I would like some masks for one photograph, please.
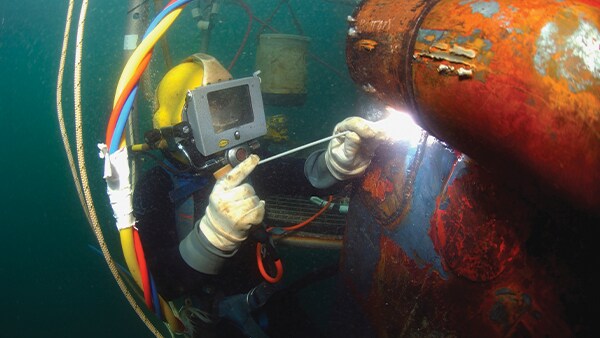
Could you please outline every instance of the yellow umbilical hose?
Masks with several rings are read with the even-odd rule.
[[[76,143],[77,157],[80,177],[78,177],[64,122],[62,106],[62,85],[64,70],[73,6],[72,0],[69,3],[59,70],[57,88],[57,112],[63,141],[72,173],[82,206],[100,246],[102,253],[111,272],[123,294],[139,317],[156,337],[162,337],[162,335],[148,318],[127,288],[107,247],[95,210],[88,180],[84,154],[81,105],[81,61],[83,41],[83,37],[88,1],[83,0],[78,25],[75,60],[74,83],[74,99]]]
[[[138,287],[142,287],[141,277],[141,273],[138,265],[135,251],[134,247],[133,236],[133,227],[129,227],[119,230],[120,241],[125,262],[130,272]]]
[[[134,51],[130,58],[128,60],[120,77],[115,94],[113,105],[115,105],[117,101],[128,81],[132,77],[142,60],[171,25],[182,11],[182,7],[175,9],[164,17],[148,35],[144,38],[140,44]]]
[[[163,55],[163,57],[165,61],[165,65],[167,69],[171,69],[172,67],[172,61],[170,53],[169,48],[168,42],[166,37],[161,38],[161,47]],[[158,13],[162,5],[162,0],[154,0],[154,2],[155,12]]]

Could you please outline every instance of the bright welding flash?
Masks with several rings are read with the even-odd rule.
[[[387,134],[391,138],[393,143],[400,142],[407,142],[412,147],[418,145],[418,144],[424,130],[416,124],[410,114],[406,112],[396,110],[393,108],[388,106],[386,109],[388,113],[387,117],[376,122],[377,126]]]

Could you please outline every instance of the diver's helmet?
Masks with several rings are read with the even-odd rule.
[[[233,80],[231,75],[214,57],[197,52],[169,71],[160,82],[156,93],[158,108],[153,116],[153,129],[145,134],[146,143],[153,148],[159,148],[177,166],[189,167],[197,172],[210,172],[228,163],[234,166],[246,158],[257,145],[256,138],[266,134],[266,126],[259,79],[256,72],[252,77]]]
[[[156,93],[158,104],[158,108],[153,116],[153,126],[157,129],[175,125],[182,122],[182,114],[188,91],[192,90],[198,87],[223,81],[231,80],[232,76],[215,58],[206,54],[198,53],[189,57],[166,73],[157,88]]]
[[[162,149],[165,156],[171,160],[174,165],[194,168],[202,165],[201,163],[206,160],[192,145],[192,134],[188,124],[184,122],[183,114],[188,94],[193,89],[210,84],[231,80],[232,76],[214,57],[201,53],[197,53],[190,56],[167,72],[156,89],[156,96],[158,107],[153,116],[152,123],[154,129],[145,134],[146,143]],[[156,146],[159,141],[166,143],[161,146]]]

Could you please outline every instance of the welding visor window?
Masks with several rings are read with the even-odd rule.
[[[220,133],[226,130],[250,123],[254,121],[254,117],[250,95],[250,90],[248,84],[239,86],[227,88],[207,93],[207,99],[213,127],[215,133]]]
[[[260,86],[260,79],[256,76],[241,79],[224,81],[199,87],[191,91],[187,96],[185,108],[182,115],[182,120],[186,120],[190,123],[194,137],[195,144],[202,155],[207,156],[226,149],[249,141],[266,134],[266,124]]]

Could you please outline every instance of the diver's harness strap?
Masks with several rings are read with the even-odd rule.
[[[206,177],[190,175],[173,175],[176,187],[169,192],[169,198],[174,205],[178,205],[182,203],[196,192],[206,186],[209,180]]]

